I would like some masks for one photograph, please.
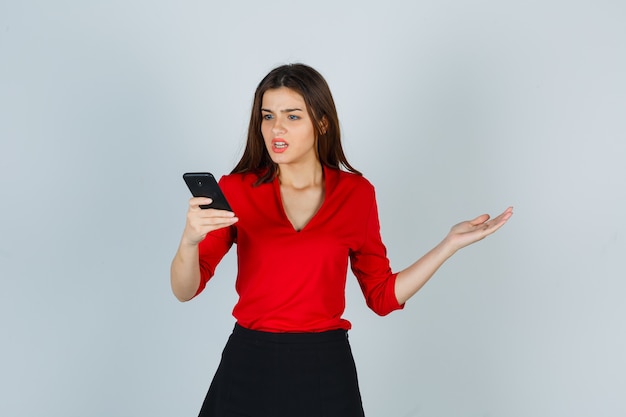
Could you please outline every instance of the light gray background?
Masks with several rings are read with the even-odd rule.
[[[349,276],[346,317],[354,323],[351,335],[367,416],[626,416],[626,282],[625,190],[626,170],[626,4],[622,1],[355,1],[107,1],[0,1],[0,330],[0,416],[195,416],[233,324],[235,258],[229,253],[202,297],[182,305],[169,292],[169,266],[182,230],[188,195],[180,174],[195,169],[227,174],[241,155],[253,92],[260,79],[277,64],[302,61],[315,67],[328,79],[338,105],[348,159],[377,186],[383,234],[394,269],[405,267],[439,241],[453,224],[486,211],[494,214],[513,204],[517,213],[501,232],[455,256],[403,310],[381,319],[367,309],[353,277]]]

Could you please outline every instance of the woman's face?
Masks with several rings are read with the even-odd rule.
[[[261,109],[262,115],[261,132],[268,152],[274,163],[281,164],[290,164],[294,165],[315,163],[318,161],[316,136],[312,121],[308,113],[303,97],[298,93],[286,87],[268,90],[263,94]]]

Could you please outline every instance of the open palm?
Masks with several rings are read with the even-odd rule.
[[[471,220],[459,223],[452,227],[447,237],[448,240],[455,250],[457,250],[483,239],[487,236],[493,233],[503,226],[513,214],[513,207],[508,207],[505,211],[498,216],[492,219],[488,214],[483,214]]]

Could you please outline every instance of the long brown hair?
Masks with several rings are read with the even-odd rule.
[[[261,131],[262,114],[261,110],[263,95],[267,90],[286,87],[300,94],[304,100],[316,134],[318,156],[322,165],[336,169],[344,168],[349,171],[360,175],[361,173],[351,166],[348,162],[343,151],[340,138],[340,129],[338,117],[334,101],[329,86],[320,73],[311,67],[303,64],[289,64],[275,68],[262,79],[255,92],[248,132],[246,147],[241,159],[231,173],[244,173],[253,172],[259,174],[258,185],[272,181],[278,173],[278,166],[272,160],[265,146]]]

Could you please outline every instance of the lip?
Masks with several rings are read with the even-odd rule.
[[[284,139],[280,138],[274,138],[271,142],[273,152],[278,153],[282,153],[286,151],[289,145]],[[279,145],[284,143],[284,146]]]

